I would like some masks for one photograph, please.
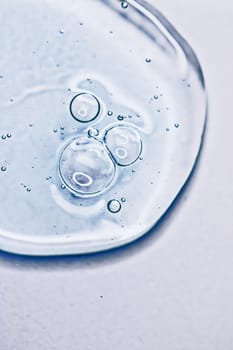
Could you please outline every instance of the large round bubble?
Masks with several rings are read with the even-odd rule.
[[[117,126],[112,128],[106,132],[105,138],[105,142],[107,146],[113,157],[118,165],[123,166],[128,166],[136,162],[140,155],[142,151],[142,142],[139,134],[136,129],[130,126],[126,126],[122,125],[123,126]]]
[[[86,137],[81,137],[70,142],[65,148],[60,155],[59,164],[59,173],[63,181],[69,190],[78,196],[92,196],[101,193],[109,187],[114,178],[115,172],[115,167],[103,144],[95,139]]]

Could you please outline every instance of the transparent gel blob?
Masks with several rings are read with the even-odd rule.
[[[0,249],[20,254],[39,255],[81,254],[105,250],[126,244],[142,236],[152,228],[170,207],[191,174],[199,153],[206,119],[206,96],[203,74],[195,54],[189,45],[157,10],[143,0],[120,1],[116,0],[16,0],[1,0],[0,113]]]

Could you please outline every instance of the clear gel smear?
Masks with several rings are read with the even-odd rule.
[[[41,255],[81,254],[105,250],[131,242],[148,232],[168,209],[181,190],[191,173],[199,152],[205,124],[206,108],[206,95],[201,67],[193,51],[172,26],[157,10],[142,0],[119,1],[115,0],[11,0],[1,0],[0,111],[0,249],[20,254]]]

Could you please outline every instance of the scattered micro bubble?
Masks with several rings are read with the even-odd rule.
[[[115,174],[115,166],[103,143],[93,138],[82,136],[72,141],[66,146],[60,156],[59,163],[59,174],[66,187],[74,194],[78,196],[92,196],[101,193],[107,189],[113,181]]]
[[[28,187],[27,190],[27,192],[31,192],[31,188]]]
[[[164,129],[168,132],[171,130],[168,128]]]
[[[4,172],[8,169],[4,166],[2,166],[1,169],[2,172]]]
[[[108,113],[108,116],[112,116],[113,114],[113,112],[112,111],[108,111],[107,115]]]
[[[54,129],[53,132],[56,133],[57,133],[57,129]]]
[[[126,126],[118,126],[114,127],[107,131],[104,138],[106,145],[112,156],[118,165],[124,166],[128,166],[136,162],[140,156],[142,149],[142,142],[139,134],[136,129],[130,126]]]
[[[70,112],[74,119],[80,122],[85,123],[92,121],[97,118],[100,112],[100,104],[96,97],[88,93],[80,93],[73,98],[70,105]]]
[[[119,121],[123,121],[124,120],[124,116],[120,115],[119,114],[117,118]]]
[[[11,138],[13,136],[9,133],[7,133],[7,138]]]
[[[147,58],[145,59],[146,63],[151,63],[152,59],[151,61],[151,58]]]
[[[62,34],[64,34],[64,29],[60,29],[59,33]]]
[[[176,122],[174,126],[176,127],[174,128],[179,128],[179,124],[177,123]]]
[[[63,190],[67,188],[66,187],[63,183],[61,186],[62,191]]]
[[[14,101],[14,99],[11,98],[10,101],[12,104]]]
[[[122,197],[121,200],[122,203],[125,203],[126,202],[126,198],[124,197]]]
[[[128,8],[128,4],[127,1],[123,1],[121,2],[121,6],[123,9],[127,9]]]
[[[91,137],[97,137],[99,134],[99,130],[95,128],[92,128],[88,130],[88,136]]]
[[[120,212],[121,208],[121,204],[118,200],[114,199],[109,201],[107,206],[109,211],[112,213],[116,213]]]
[[[6,139],[6,135],[2,135],[1,137],[3,141],[4,140]]]
[[[158,94],[157,96],[156,94],[154,97],[155,100],[158,100],[159,98]]]

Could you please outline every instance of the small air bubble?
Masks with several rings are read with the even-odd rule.
[[[108,111],[107,115],[108,113],[108,116],[112,116],[113,114],[113,112],[112,111]]]
[[[179,128],[179,124],[177,123],[173,126],[175,126],[175,128]]]
[[[5,166],[2,166],[1,169],[1,171],[5,172],[7,170]]]
[[[121,3],[121,7],[124,9],[127,9],[128,7],[128,3],[126,1],[122,1]]]
[[[122,203],[125,203],[126,202],[126,198],[122,197],[121,200]]]
[[[6,135],[2,135],[1,137],[4,141],[6,139]]]
[[[121,205],[119,201],[115,199],[109,201],[107,206],[109,211],[112,213],[118,213],[121,209]]]
[[[119,121],[123,121],[124,119],[125,118],[121,115],[120,114],[117,118]]]
[[[62,34],[64,34],[64,29],[60,29],[59,33]]]
[[[11,138],[12,135],[9,133],[7,133],[7,138]]]
[[[31,188],[27,188],[27,192],[31,192]]]
[[[92,121],[97,118],[100,112],[100,104],[96,97],[91,94],[85,93],[80,93],[73,98],[70,105],[70,110],[71,114],[75,120],[79,121],[84,123]]]
[[[94,128],[92,128],[88,130],[88,136],[91,137],[95,137],[99,135],[99,130]]]
[[[146,63],[151,63],[152,60],[149,58],[147,58],[145,59]]]

